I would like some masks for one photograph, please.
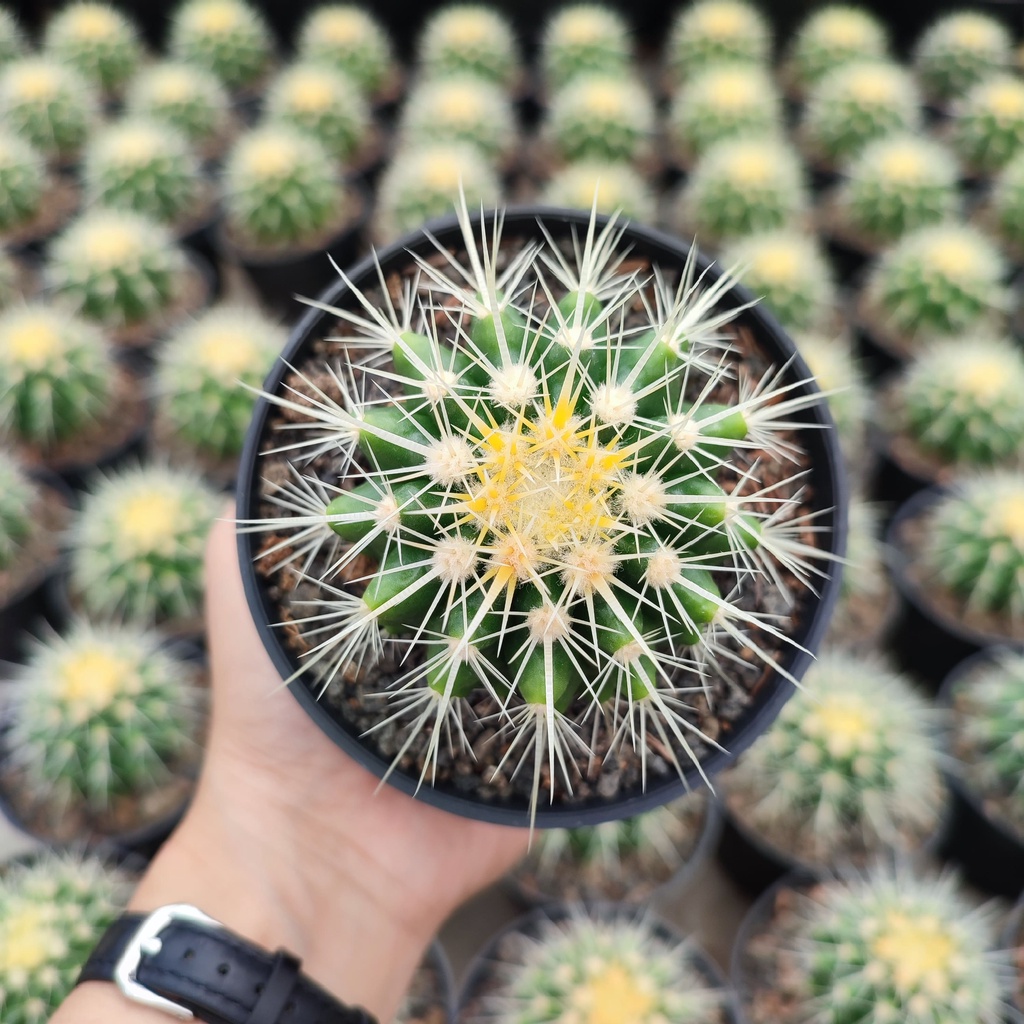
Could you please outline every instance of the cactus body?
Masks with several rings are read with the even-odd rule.
[[[202,594],[202,570],[205,539],[218,505],[218,496],[195,476],[185,472],[151,467],[131,470],[102,479],[85,498],[72,526],[70,567],[71,585],[89,616],[144,622],[191,618],[199,613]]]
[[[6,7],[0,7],[0,67],[1,67],[23,55],[28,50],[21,25],[10,10]]]
[[[773,726],[724,777],[726,790],[742,809],[742,821],[811,863],[824,864],[867,858],[890,849],[911,852],[937,829],[947,795],[941,778],[935,715],[906,679],[870,657],[834,652],[823,654],[807,674],[804,686],[785,706]]]
[[[851,62],[824,75],[809,96],[801,126],[802,139],[807,151],[817,160],[835,166],[857,156],[867,143],[892,133],[917,130],[920,124],[920,101],[911,75],[898,65],[877,62]]]
[[[742,267],[744,284],[756,295],[762,298],[766,306],[788,332],[828,329],[836,315],[836,286],[825,255],[813,239],[793,231],[777,231],[764,234],[752,235],[734,242],[723,250],[722,259],[726,265]]]
[[[709,68],[694,75],[674,97],[667,118],[666,129],[670,143],[674,148],[690,157],[700,157],[712,144],[727,138],[780,135],[782,130],[782,114],[781,101],[770,78],[761,68],[728,64]]]
[[[106,326],[116,327],[143,323],[167,311],[181,294],[188,265],[184,252],[162,225],[139,214],[127,211],[99,209],[85,214],[70,225],[52,245],[45,270],[55,293],[71,304],[85,316]]]
[[[226,132],[230,119],[228,94],[214,74],[192,65],[179,62],[165,61],[145,67],[133,78],[126,91],[125,104],[127,113],[132,117],[146,118],[166,124],[182,133],[191,144],[198,148],[210,146]]]
[[[307,244],[343,219],[348,201],[336,164],[318,142],[295,129],[279,124],[254,129],[239,139],[228,156],[223,173],[223,200],[228,224],[242,243],[256,246],[285,247]]]
[[[95,425],[108,410],[115,376],[115,368],[109,344],[99,328],[57,307],[39,302],[14,306],[0,313],[0,429],[22,442],[41,447],[66,439]]]
[[[915,877],[907,867],[878,867],[859,877],[827,881],[799,900],[795,908],[794,934],[787,938],[787,959],[796,977],[787,984],[787,995],[797,997],[797,1013],[812,1013],[812,1007],[828,1006],[826,1021],[835,1022],[929,1024],[940,1020],[949,1024],[999,1024],[1004,1008],[1002,989],[1008,977],[1008,955],[992,951],[996,938],[994,907],[973,905],[951,874]]]
[[[134,212],[164,224],[175,225],[195,213],[203,195],[203,182],[198,161],[185,138],[174,129],[151,120],[129,119],[111,125],[95,135],[85,149],[82,175],[86,202],[91,205]]]
[[[871,416],[872,404],[871,393],[863,372],[855,359],[849,340],[802,332],[795,335],[798,350],[807,363],[819,386],[827,395],[827,400],[848,464],[855,465],[866,444],[866,428]]]
[[[131,892],[131,878],[121,869],[110,866],[96,857],[67,852],[47,852],[29,861],[9,866],[0,882],[0,1008],[5,1024],[44,1024],[71,990],[82,966],[103,933],[123,909]]]
[[[37,500],[38,490],[14,457],[6,452],[0,452],[0,573],[13,564],[33,530],[32,510]]]
[[[37,148],[49,159],[58,160],[74,157],[84,143],[98,115],[98,101],[93,88],[72,68],[44,56],[32,56],[9,62],[0,72],[0,117],[8,128]]]
[[[829,72],[850,62],[866,60],[882,60],[889,55],[889,41],[885,28],[873,14],[861,7],[841,4],[828,4],[813,12],[799,27],[790,46],[786,64],[786,76],[795,90],[802,93],[812,87]]]
[[[496,85],[462,74],[423,83],[409,94],[402,112],[399,128],[400,145],[415,148],[437,144],[463,143],[477,147],[492,164],[510,156],[517,144],[517,132],[512,107],[505,95]]]
[[[987,322],[998,319],[1008,300],[1002,281],[1005,273],[1003,260],[996,246],[976,229],[952,222],[908,232],[892,249],[886,251],[871,270],[866,285],[867,300],[881,315],[890,329],[911,340],[925,336],[947,336],[984,328]]]
[[[1011,69],[1014,61],[1011,36],[1005,27],[992,17],[975,11],[963,10],[942,15],[918,38],[913,57],[913,62],[923,90],[928,97],[941,102],[948,101],[962,95],[970,88],[992,73]]]
[[[69,64],[100,91],[107,94],[117,94],[136,71],[143,54],[143,48],[135,26],[125,15],[109,4],[79,0],[60,9],[47,24],[43,40],[44,50],[61,61]]]
[[[991,213],[995,230],[1004,242],[1019,248],[1021,238],[1024,238],[1024,152],[1011,159],[995,179],[990,195]]]
[[[959,338],[954,341],[936,343],[916,357],[906,370],[897,391],[897,415],[901,426],[926,450],[949,462],[980,466],[1010,460],[1024,449],[1024,358],[1010,340],[995,338]]]
[[[290,125],[312,136],[335,158],[344,162],[350,161],[367,141],[371,125],[369,106],[358,88],[343,72],[323,64],[308,63],[295,65],[281,73],[270,86],[265,99],[264,115],[267,122]]]
[[[13,231],[29,223],[39,215],[46,186],[46,172],[44,158],[31,144],[16,134],[4,131],[0,133],[0,232]]]
[[[946,148],[937,142],[911,135],[895,134],[867,144],[848,166],[836,197],[836,210],[841,228],[870,245],[879,246],[893,242],[914,229],[940,223],[953,217],[959,204],[956,162]]]
[[[782,141],[770,139],[738,139],[722,141],[712,146],[695,166],[685,189],[681,195],[678,210],[688,230],[695,233],[699,244],[711,245],[735,238],[794,225],[806,212],[810,203],[800,163],[794,151]]]
[[[841,594],[843,602],[847,602],[852,598],[870,599],[884,606],[890,587],[885,564],[885,553],[881,539],[881,525],[879,507],[859,499],[852,499],[849,508],[847,557]],[[841,605],[834,621],[840,628],[844,617]]]
[[[628,164],[598,161],[585,161],[567,165],[552,176],[541,194],[541,202],[550,205],[589,210],[596,203],[597,212],[609,214],[619,211],[623,218],[650,224],[655,223],[656,211],[655,198],[643,176]]]
[[[140,797],[170,779],[174,762],[195,749],[200,719],[196,669],[162,647],[163,639],[157,631],[128,626],[94,626],[78,620],[63,637],[56,635],[37,641],[13,679],[9,741],[13,762],[22,772],[32,799],[55,807],[82,806],[92,810],[105,810],[120,796]]]
[[[496,963],[496,990],[487,996],[479,1020],[494,1024],[527,1024],[548,1020],[627,1020],[632,1024],[695,1024],[713,1019],[724,999],[724,992],[711,986],[700,968],[692,946],[658,932],[652,921],[622,914],[603,920],[577,908],[567,919],[541,921],[535,936],[522,935],[509,952],[509,959]]]
[[[952,134],[953,147],[968,167],[982,173],[996,172],[1006,165],[1024,146],[1024,84],[1016,77],[1006,74],[985,78],[971,89],[958,106]]]
[[[172,15],[168,45],[169,55],[175,59],[196,65],[212,73],[230,90],[239,90],[253,86],[268,69],[273,54],[273,42],[270,31],[259,11],[241,0],[186,0]]]
[[[474,207],[495,205],[501,197],[502,189],[496,174],[476,148],[463,144],[450,145],[432,145],[406,151],[400,159],[393,161],[381,179],[375,216],[375,233],[378,238],[389,240],[417,228],[427,221],[452,214],[462,188],[468,204]]]
[[[461,3],[445,6],[434,12],[423,26],[417,48],[417,61],[426,78],[442,78],[454,76],[466,76],[489,81],[500,87],[507,87],[514,84],[520,72],[516,41],[511,26],[505,17],[494,9],[481,4]]]
[[[718,65],[727,64],[744,64],[765,65],[770,55],[771,33],[768,24],[757,8],[741,0],[701,0],[680,10],[674,19],[666,45],[666,61],[673,78],[679,81],[686,81]]]
[[[326,4],[312,9],[302,24],[297,39],[297,55],[300,60],[327,64],[346,74],[369,97],[379,93],[394,72],[394,57],[390,40],[385,30],[371,14],[358,6],[346,4]]]
[[[196,451],[217,458],[227,458],[239,455],[252,412],[253,396],[243,385],[255,388],[261,384],[285,340],[281,327],[248,307],[227,305],[215,308],[180,329],[166,340],[159,354],[156,378],[159,411],[175,434]]]
[[[923,545],[922,560],[929,574],[964,602],[968,609],[996,613],[1015,625],[1024,620],[1024,479],[1018,471],[989,470],[958,481],[950,494],[941,498],[929,517],[928,534]]]
[[[578,76],[589,74],[611,74],[628,69],[632,56],[632,43],[626,23],[615,10],[599,4],[575,3],[562,8],[553,14],[545,26],[541,41],[540,61],[545,80],[550,88],[557,91]]]
[[[559,158],[569,162],[591,159],[629,161],[640,160],[649,152],[655,127],[655,112],[649,93],[640,82],[627,76],[593,74],[577,76],[554,96],[544,127],[544,134]]]

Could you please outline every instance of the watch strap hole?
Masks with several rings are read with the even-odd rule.
[[[300,960],[280,949],[275,955],[271,972],[248,1019],[246,1024],[276,1024],[283,1012],[295,1006],[290,1000],[300,969]]]

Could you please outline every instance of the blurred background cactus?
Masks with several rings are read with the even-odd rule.
[[[143,47],[134,24],[119,10],[111,5],[83,0],[78,0],[58,10],[48,21],[43,39],[44,52],[71,66],[100,92],[109,96],[120,94],[128,80],[134,75],[144,56]]]
[[[73,987],[79,971],[98,939],[126,906],[134,881],[127,871],[90,854],[47,851],[28,861],[11,864],[0,878],[0,1011],[6,1024],[44,1024]]]
[[[741,0],[700,0],[682,8],[673,19],[665,47],[665,61],[671,78],[677,82],[688,81],[697,75],[724,64],[748,64],[766,68],[771,54],[772,40],[770,27],[758,8]]]
[[[396,66],[391,41],[386,30],[368,11],[358,5],[329,3],[315,7],[309,11],[298,30],[296,48],[298,60],[327,64],[346,74],[360,89],[368,100],[378,96],[396,75]]]
[[[614,75],[631,69],[633,44],[628,24],[620,14],[609,6],[587,3],[573,3],[558,9],[549,17],[540,40],[540,69],[548,89],[555,93],[578,76],[589,74]]]
[[[987,215],[998,240],[1015,260],[1020,260],[1024,251],[1024,169],[1024,153],[1020,153],[1011,159],[995,178],[990,191]]]
[[[15,442],[43,450],[96,426],[108,414],[115,387],[115,367],[110,345],[101,330],[93,324],[46,302],[16,304],[0,313],[0,430]]]
[[[197,762],[202,716],[197,666],[170,652],[158,631],[123,625],[95,626],[79,619],[62,635],[52,633],[36,641],[6,685],[5,703],[9,717],[5,738],[9,768],[15,771],[28,806],[52,808],[50,815],[57,822],[72,808],[83,808],[90,814],[111,810],[122,796],[138,800],[172,780],[187,759]]]
[[[27,48],[24,32],[20,23],[11,10],[5,6],[0,8],[0,68],[25,53]]]
[[[174,59],[193,64],[212,73],[233,93],[253,87],[269,70],[274,56],[272,35],[259,10],[241,0],[187,0],[173,11],[169,27],[168,52]]]
[[[747,829],[792,860],[821,867],[837,863],[865,865],[891,849],[910,855],[937,833],[948,797],[940,772],[941,759],[937,737],[940,718],[905,678],[872,657],[827,650],[808,671],[802,689],[791,698],[767,733],[721,778],[727,805]]]
[[[166,312],[181,297],[189,267],[186,255],[164,226],[140,214],[127,210],[97,209],[86,213],[72,223],[51,245],[44,271],[54,295],[88,318],[108,327],[128,327],[146,323]]]
[[[957,104],[951,135],[951,144],[969,170],[982,174],[990,174],[1001,169],[1024,147],[1024,83],[1016,76],[1004,74],[987,77],[973,87]]]
[[[986,13],[966,9],[942,14],[918,37],[913,57],[913,63],[924,93],[931,100],[938,103],[948,103],[994,72],[1009,70],[1013,65],[1012,38],[1001,22]]]
[[[39,216],[47,184],[47,176],[44,158],[34,146],[15,133],[0,130],[0,235],[14,232],[30,223]]]
[[[5,127],[38,149],[50,160],[57,162],[70,160],[76,157],[99,115],[98,100],[93,88],[72,68],[54,58],[40,55],[20,57],[7,63],[0,71],[0,117]]]
[[[429,16],[421,29],[416,54],[417,67],[427,79],[469,76],[474,79],[488,81],[501,88],[510,89],[518,83],[521,71],[517,42],[511,26],[505,16],[497,10],[483,4],[458,3],[443,6]]]
[[[95,618],[142,623],[171,620],[192,620],[201,612],[203,559],[206,537],[220,503],[216,492],[193,472],[150,465],[100,477],[83,499],[70,531],[70,588],[86,614]]]
[[[34,528],[33,511],[37,501],[38,488],[12,454],[0,450],[0,573],[14,564]]]
[[[148,119],[126,119],[109,125],[92,137],[83,154],[82,178],[85,202],[89,205],[133,212],[173,227],[198,216],[204,199],[209,206],[210,194],[200,170],[200,165],[185,137],[172,127]]]
[[[589,160],[569,164],[554,173],[539,196],[543,204],[588,210],[595,206],[598,211],[609,215],[620,211],[622,218],[635,220],[643,224],[654,224],[657,207],[654,193],[642,174],[628,164],[608,161]]]

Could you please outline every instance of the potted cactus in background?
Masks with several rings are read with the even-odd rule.
[[[78,205],[78,189],[66,178],[49,171],[42,153],[17,133],[0,129],[0,240],[11,246],[37,246],[62,227]]]
[[[458,3],[444,6],[432,13],[421,28],[416,50],[416,62],[419,71],[427,80],[466,76],[476,80],[485,80],[510,93],[515,93],[521,88],[523,75],[517,42],[510,24],[504,16],[496,10],[482,4]]]
[[[693,78],[721,65],[749,65],[766,68],[771,56],[772,40],[770,28],[761,12],[754,6],[741,0],[700,0],[682,8],[674,17],[665,46],[665,61],[668,78],[671,83],[689,82]]]
[[[551,96],[578,76],[594,73],[608,75],[631,71],[633,64],[633,43],[628,25],[619,13],[610,7],[595,3],[572,3],[555,11],[546,22],[540,39],[539,62],[542,81]]]
[[[954,116],[950,131],[951,144],[969,173],[988,175],[1001,170],[1024,146],[1024,82],[1012,74],[998,74],[985,78],[974,86],[954,107]]]
[[[28,48],[22,26],[12,12],[6,7],[0,7],[0,68],[25,53]]]
[[[23,660],[0,685],[0,700],[6,713],[0,786],[11,818],[26,831],[53,844],[111,842],[124,850],[147,851],[167,836],[181,814],[196,779],[204,717],[198,665],[167,649],[165,638],[155,630],[107,623],[98,627],[78,619],[61,635],[53,633],[34,640]]]
[[[985,228],[993,233],[1011,260],[1016,264],[1024,263],[1024,245],[1021,241],[1024,236],[1024,153],[1019,153],[996,175],[985,199],[977,211],[977,220]]]
[[[610,215],[617,211],[623,219],[636,221],[643,224],[656,223],[657,200],[649,184],[639,172],[628,164],[606,161],[588,160],[568,164],[553,174],[540,191],[539,200],[544,205],[585,210],[595,206],[598,212]]]
[[[7,1024],[44,1024],[73,988],[79,971],[98,940],[126,906],[135,880],[126,868],[117,867],[95,855],[48,851],[9,866],[0,877],[0,963],[0,1009]]]
[[[278,363],[255,417],[240,477],[241,548],[251,606],[272,657],[300,701],[334,739],[400,787],[464,814],[517,823],[577,824],[634,814],[678,795],[685,779],[713,770],[724,728],[734,749],[760,729],[804,661],[788,637],[810,645],[821,626],[805,583],[834,571],[825,562],[842,535],[841,486],[822,433],[812,428],[818,396],[800,371],[779,371],[792,353],[748,347],[775,344],[766,320],[726,327],[744,308],[728,275],[718,276],[668,239],[566,211],[474,220],[463,205],[459,221],[404,241],[323,296]],[[734,689],[733,643],[753,659],[739,679],[763,679],[756,702]],[[747,605],[745,582],[764,573],[776,583],[766,604]],[[345,367],[325,374],[314,346],[325,335]],[[726,685],[727,720],[708,713],[701,695]],[[306,501],[282,506],[288,481],[304,481]],[[284,618],[295,627],[283,646],[268,624]],[[495,740],[479,747],[481,716],[496,723]],[[816,477],[814,506],[798,481],[806,470]],[[616,796],[594,785],[612,771]],[[416,654],[399,664],[410,637]],[[309,614],[320,624],[312,648]],[[656,738],[657,760],[643,737]]]

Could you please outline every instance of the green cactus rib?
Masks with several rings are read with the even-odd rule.
[[[167,52],[172,58],[196,65],[213,73],[230,91],[252,87],[268,69],[273,53],[272,34],[260,11],[241,0],[188,0],[175,10],[171,21]]]
[[[49,21],[44,32],[43,47],[45,52],[68,64],[105,94],[116,94],[134,74],[143,56],[143,48],[135,26],[124,14],[108,4],[80,0],[62,8]]]
[[[0,1008],[5,1024],[44,1024],[72,989],[79,971],[98,940],[127,903],[134,882],[125,870],[107,863],[93,854],[48,851],[27,861],[10,863],[0,881]]]
[[[14,562],[26,541],[31,536],[34,526],[32,515],[38,500],[38,488],[27,475],[24,469],[11,454],[0,452],[0,571],[4,570]]]
[[[210,144],[226,133],[230,119],[230,102],[226,91],[218,79],[210,72],[183,62],[160,61],[141,69],[126,87],[125,109],[128,116],[149,119],[166,124],[182,133],[193,146],[200,147]]]
[[[770,27],[758,9],[742,0],[700,0],[681,9],[673,21],[666,45],[666,63],[677,80],[688,80],[716,66],[733,64],[766,65],[769,59],[772,43]]]
[[[507,19],[499,11],[482,4],[458,3],[444,6],[433,13],[423,26],[417,45],[418,65],[427,78],[443,78],[462,75],[491,82],[500,87],[512,86],[520,71],[520,63],[515,36]]]
[[[386,31],[372,15],[360,6],[347,4],[325,4],[312,8],[298,31],[296,49],[298,59],[329,65],[343,72],[370,98],[386,86],[395,66],[391,42]]]
[[[792,412],[817,398],[795,395],[771,369],[727,405],[713,397],[732,372],[722,328],[736,313],[714,308],[734,279],[726,274],[713,284],[698,281],[693,256],[673,283],[659,273],[645,283],[618,269],[618,226],[592,227],[570,257],[552,247],[529,245],[511,254],[505,271],[493,270],[501,230],[477,240],[465,204],[459,213],[469,262],[443,270],[421,263],[426,289],[379,310],[357,292],[358,309],[332,309],[353,331],[338,338],[342,352],[358,350],[368,396],[378,381],[392,397],[371,399],[333,372],[343,399],[330,399],[318,388],[316,405],[296,405],[286,394],[269,399],[300,414],[298,451],[342,449],[352,484],[326,479],[337,495],[317,510],[315,477],[297,516],[254,520],[244,528],[333,532],[346,546],[333,571],[364,555],[379,566],[352,592],[325,579],[314,620],[331,623],[316,652],[302,667],[320,691],[350,664],[373,665],[388,638],[413,637],[424,657],[395,685],[408,740],[433,724],[423,779],[431,776],[437,743],[448,733],[462,697],[489,692],[516,731],[506,755],[511,767],[535,757],[534,810],[545,759],[553,777],[569,772],[565,751],[583,745],[565,715],[575,702],[609,710],[616,746],[649,729],[684,760],[697,759],[691,743],[703,742],[689,717],[677,673],[685,668],[704,680],[723,638],[740,636],[759,653],[758,629],[784,642],[785,632],[735,602],[736,583],[750,573],[787,571],[806,583],[818,550],[794,541],[798,501],[789,477],[766,486],[719,480],[734,451],[754,448],[775,460],[790,443],[777,437]],[[648,311],[635,326],[624,323],[630,309]]]

